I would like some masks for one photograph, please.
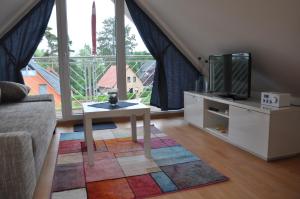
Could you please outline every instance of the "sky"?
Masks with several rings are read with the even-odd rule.
[[[79,52],[79,49],[82,49],[85,43],[92,46],[91,29],[91,20],[92,6],[93,0],[67,0],[67,9],[68,29],[68,33],[69,37],[72,42],[72,50],[75,50],[75,54]],[[102,21],[107,18],[115,16],[115,12],[114,3],[110,0],[95,0],[96,6],[96,10],[97,32],[101,31],[102,27]],[[136,51],[148,51],[139,35],[138,31],[132,21],[125,16],[125,25],[129,25],[131,28],[131,33],[135,35],[137,44]],[[53,34],[57,35],[56,18],[56,9],[54,6],[52,13],[48,26],[49,26],[53,29],[52,32]],[[40,49],[44,49],[47,47],[47,43],[44,39],[39,46]]]

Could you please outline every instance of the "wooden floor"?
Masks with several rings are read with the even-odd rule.
[[[156,127],[160,129],[186,148],[191,151],[214,168],[230,178],[228,182],[221,183],[200,188],[165,195],[155,198],[164,199],[246,199],[250,198],[271,199],[300,199],[300,156],[283,160],[271,162],[266,162],[252,155],[214,137],[196,128],[185,123],[181,117],[179,118],[152,120]],[[50,195],[52,179],[54,170],[58,144],[58,134],[56,134],[53,139],[51,146],[49,150],[47,160],[44,166],[42,176],[39,181],[35,195],[35,199],[48,199]],[[72,131],[71,124],[57,127],[57,132],[68,132]],[[118,127],[130,127],[130,123],[118,123]]]

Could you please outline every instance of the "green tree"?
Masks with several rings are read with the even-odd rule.
[[[58,39],[56,35],[51,32],[52,30],[52,28],[51,27],[47,27],[45,32],[44,37],[47,41],[48,46],[47,47],[46,52],[45,50],[44,56],[57,56],[58,54]],[[69,53],[71,53],[75,51],[71,49],[72,43],[72,41],[68,38],[69,41],[68,42]]]
[[[115,28],[115,19],[113,18],[108,18],[103,21],[103,29],[99,32],[97,34],[97,43],[98,41],[97,54],[100,55],[115,55],[116,53],[116,49]],[[131,29],[132,28],[127,25],[125,27],[125,46],[127,54],[129,54],[133,53],[136,46],[137,46],[136,39],[134,34],[131,34]]]
[[[45,53],[46,52],[42,49],[37,49],[34,54],[34,57],[43,57]]]
[[[57,56],[58,52],[58,43],[57,36],[51,32],[52,30],[52,28],[51,27],[47,27],[45,32],[44,37],[47,41],[48,46],[44,54],[44,56]]]
[[[81,97],[86,95],[85,90],[85,77],[86,67],[91,64],[91,59],[87,58],[82,58],[80,59],[71,59],[70,61],[71,85],[73,94],[73,98],[80,99],[85,97]],[[91,56],[91,47],[87,44],[85,44],[83,48],[78,51],[80,52],[76,55],[82,57],[87,57]]]
[[[127,25],[125,27],[125,44],[126,54],[132,54],[134,52],[135,48],[137,45],[136,39],[135,35],[130,33],[131,31],[131,27]]]
[[[91,47],[87,44],[85,44],[83,48],[79,50],[79,56],[91,56]]]
[[[85,96],[85,87],[84,89],[85,82],[84,69],[85,71],[84,63],[80,62],[81,60],[74,59],[70,59],[69,65],[70,69],[70,78],[71,76],[70,82],[72,91],[74,96]]]

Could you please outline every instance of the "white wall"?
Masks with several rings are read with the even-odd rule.
[[[300,96],[300,1],[298,0],[138,0],[140,5],[167,26],[166,29],[175,34],[177,38],[185,47],[191,51],[194,59],[200,56],[206,58],[211,54],[227,53],[245,51],[250,51],[253,56],[253,88],[257,91],[267,90],[291,92],[296,96]]]
[[[24,16],[39,0],[1,0],[0,5],[0,38],[12,27],[16,24],[16,22]]]

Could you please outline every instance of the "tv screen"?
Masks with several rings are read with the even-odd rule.
[[[251,87],[251,53],[234,53],[236,54],[214,55],[209,56],[209,79],[210,91],[215,93],[221,96],[234,98],[245,99],[250,97]]]

